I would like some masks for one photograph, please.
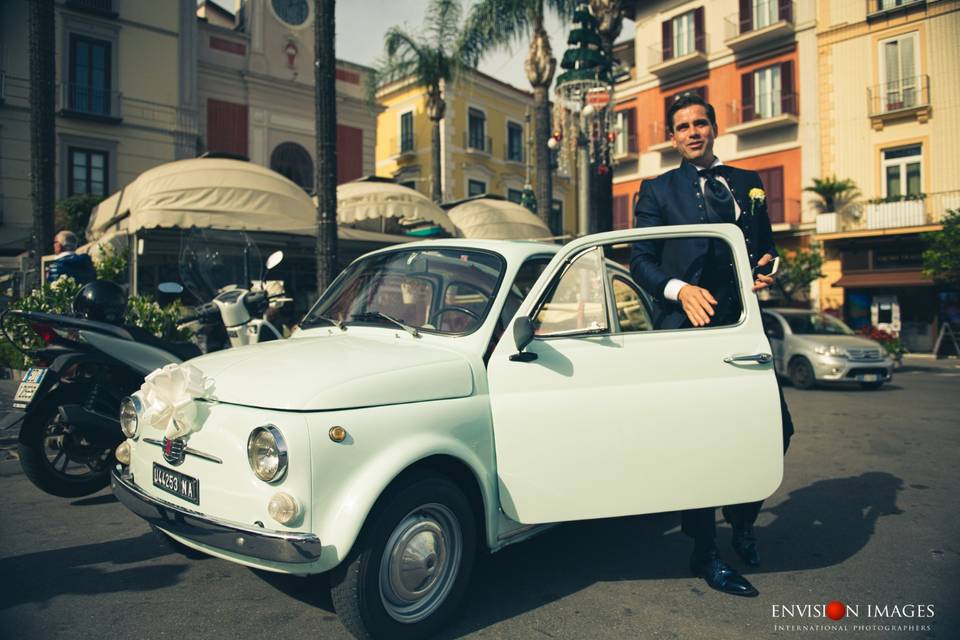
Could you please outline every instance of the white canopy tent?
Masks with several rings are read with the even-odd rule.
[[[347,224],[378,218],[424,219],[441,227],[451,235],[456,235],[456,228],[446,213],[428,198],[414,189],[390,182],[378,180],[358,180],[339,185],[337,189],[337,216],[339,224]]]
[[[524,207],[511,201],[492,198],[479,198],[457,205],[448,211],[449,218],[456,226],[460,234],[465,238],[482,239],[533,240],[544,240],[553,238],[551,231],[537,216]]]

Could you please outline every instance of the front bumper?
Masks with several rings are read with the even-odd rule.
[[[889,382],[892,378],[894,366],[892,360],[885,358],[880,360],[864,361],[851,360],[847,358],[823,355],[814,357],[813,362],[816,380],[830,382],[857,382],[860,375],[876,375],[876,381]]]
[[[281,532],[255,528],[210,518],[201,514],[150,496],[137,487],[128,471],[119,472],[115,469],[111,474],[111,485],[114,493],[122,504],[149,523],[163,530],[201,545],[259,560],[282,563],[301,564],[314,562],[321,557],[321,540],[315,534]]]

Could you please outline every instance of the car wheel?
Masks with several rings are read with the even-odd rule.
[[[442,477],[429,477],[408,482],[385,496],[368,520],[355,548],[331,574],[331,592],[333,604],[342,624],[355,636],[362,639],[427,637],[437,632],[458,608],[468,583],[476,552],[476,528],[474,515],[466,496],[454,483]]]
[[[808,359],[799,357],[792,361],[789,367],[789,376],[792,383],[795,388],[805,390],[812,389],[816,383],[814,370]]]
[[[859,383],[862,388],[868,390],[875,390],[880,388],[884,383],[881,381],[875,381],[873,382],[863,382]]]

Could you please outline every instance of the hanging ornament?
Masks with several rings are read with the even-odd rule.
[[[598,175],[603,176],[609,173],[610,169],[608,165],[604,164],[601,164],[597,166],[596,170]]]
[[[556,150],[560,145],[560,144],[557,138],[552,137],[547,140],[547,145],[550,150]]]
[[[614,131],[609,131],[607,135],[607,138],[610,143],[615,142],[615,141],[617,137],[617,133]]]

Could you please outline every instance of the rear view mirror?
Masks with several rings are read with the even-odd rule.
[[[528,316],[520,316],[515,319],[513,329],[514,339],[519,353],[511,355],[509,360],[527,362],[537,359],[537,354],[530,352],[524,352],[524,348],[531,342],[534,336],[534,332],[532,322]]]
[[[266,266],[267,270],[271,270],[277,266],[281,263],[284,257],[283,251],[276,251],[269,256],[266,262]]]

